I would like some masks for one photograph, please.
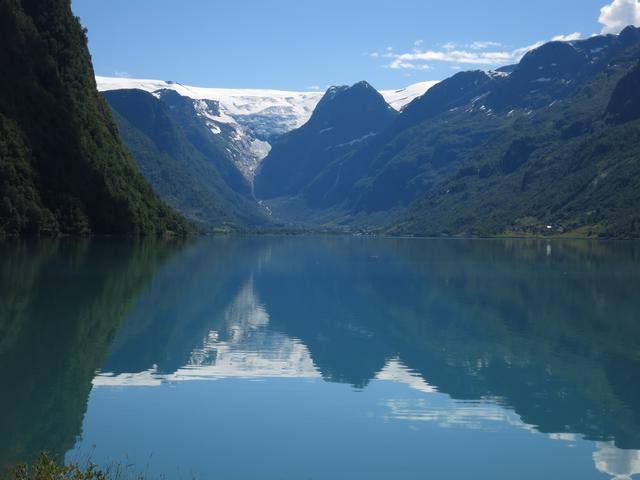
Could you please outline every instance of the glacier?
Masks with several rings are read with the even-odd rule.
[[[268,154],[273,140],[283,134],[300,127],[307,122],[324,93],[319,91],[293,91],[266,89],[243,89],[195,87],[172,81],[96,76],[97,89],[102,92],[112,90],[135,89],[146,91],[160,98],[160,93],[165,90],[170,90],[193,100],[196,112],[213,135],[231,131],[228,140],[228,153],[239,170],[251,183],[261,162]],[[395,90],[383,90],[379,91],[389,105],[396,110],[400,110],[414,99],[422,95],[438,82],[434,81],[426,81]]]

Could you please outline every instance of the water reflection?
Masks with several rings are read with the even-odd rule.
[[[155,271],[179,246],[171,242],[134,242],[50,240],[52,241],[0,242],[0,376],[2,383],[0,398],[0,468],[33,458],[39,451],[48,451],[60,457],[73,446],[80,430],[95,370],[99,368],[122,319]]]
[[[627,480],[631,479],[633,475],[640,474],[640,451],[636,450],[622,450],[617,448],[611,443],[604,443],[598,442],[598,449],[593,456],[596,467],[599,471],[607,474],[618,480]]]
[[[263,305],[258,302],[253,287],[253,283],[250,279],[243,287],[222,315],[224,331],[210,330],[190,354],[185,364],[173,372],[161,373],[155,363],[150,369],[136,373],[121,373],[117,374],[110,372],[98,373],[93,382],[95,386],[135,385],[147,386],[159,385],[164,381],[180,381],[236,377],[245,378],[306,377],[311,378],[320,376],[312,361],[310,353],[305,345],[298,340],[268,329],[269,317]]]
[[[86,260],[77,267],[87,275],[113,276],[128,286],[126,301],[113,289],[96,288],[86,295],[93,315],[108,307],[114,309],[107,327],[98,321],[91,337],[80,339],[95,357],[71,359],[66,350],[53,354],[65,358],[58,368],[62,372],[83,360],[83,372],[101,366],[96,377],[83,373],[82,388],[64,392],[77,406],[73,421],[61,418],[70,433],[62,444],[69,449],[72,435],[78,435],[91,381],[96,395],[113,387],[156,387],[196,380],[248,379],[297,379],[350,385],[354,395],[374,396],[376,401],[369,406],[370,416],[419,430],[423,427],[484,432],[515,430],[574,448],[591,440],[594,453],[589,460],[592,473],[624,480],[640,472],[640,334],[639,308],[640,248],[636,243],[374,239],[332,238],[209,238],[172,250],[171,255],[144,255],[154,274],[132,275],[130,269]],[[26,304],[25,322],[40,326],[45,320],[30,312],[33,305],[50,305],[27,296],[52,279],[37,267],[43,254],[19,255],[13,252],[3,266],[21,257],[26,265],[5,266],[4,276],[19,278],[12,286],[7,282],[4,322],[0,321],[0,356],[13,334],[16,314]],[[20,376],[51,391],[33,369]],[[20,362],[17,356],[0,357],[0,366],[15,368]],[[84,318],[81,313],[53,310],[54,317]],[[319,409],[332,390],[317,393]],[[77,294],[61,291],[67,303]],[[86,446],[87,440],[81,438],[76,449]],[[80,258],[92,258],[97,255],[85,252]],[[274,390],[267,381],[263,393]],[[25,350],[33,334],[21,344]]]

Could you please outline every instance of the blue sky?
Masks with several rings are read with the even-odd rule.
[[[295,0],[72,0],[73,9],[89,32],[89,43],[97,75],[173,80],[196,86],[304,90],[336,84],[351,84],[364,78],[380,89],[398,88],[418,81],[444,79],[460,69],[491,68],[492,64],[509,63],[520,56],[525,48],[560,35],[580,34],[585,37],[603,31],[615,33],[625,23],[640,23],[640,1],[636,0],[399,0],[392,1],[338,0],[313,1]]]

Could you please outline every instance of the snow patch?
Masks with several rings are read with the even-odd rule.
[[[397,90],[383,90],[379,92],[384,98],[387,103],[396,110],[400,111],[408,104],[415,99],[423,95],[431,88],[440,82],[434,81],[426,81],[411,85],[405,88]]]
[[[491,70],[483,72],[489,77],[492,78],[501,78],[508,77],[510,74],[507,72],[498,71],[492,70]]]
[[[326,148],[326,150],[348,146],[352,146],[358,143],[362,142],[371,137],[375,136],[378,133],[374,132],[370,132],[368,133],[363,136],[344,143],[339,144],[332,146]]]

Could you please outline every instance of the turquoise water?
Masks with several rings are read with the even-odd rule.
[[[151,477],[225,479],[542,479],[629,479],[640,471],[640,244],[627,242],[502,240],[432,240],[330,237],[205,238],[186,242],[62,241],[0,244],[0,373],[4,387],[0,400],[0,465],[31,459],[43,449],[69,461],[91,461],[131,476],[141,472]]]

